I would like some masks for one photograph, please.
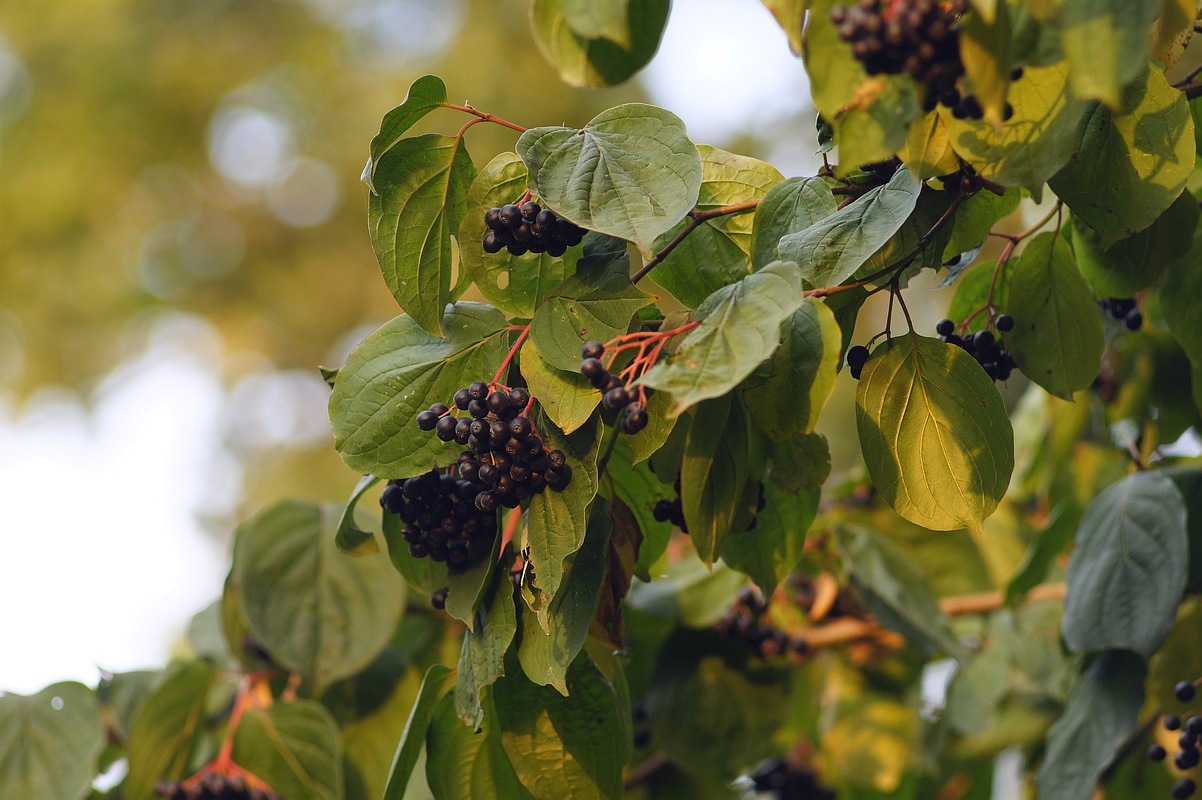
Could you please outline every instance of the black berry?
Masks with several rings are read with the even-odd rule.
[[[434,412],[429,410],[421,411],[417,416],[417,424],[420,429],[428,432],[434,430],[440,417]]]
[[[1182,681],[1177,683],[1174,689],[1174,693],[1177,700],[1183,703],[1191,701],[1195,696],[1195,687],[1190,681]]]
[[[621,432],[631,435],[636,434],[645,428],[650,420],[645,410],[634,405],[628,406],[620,424]]]
[[[1015,321],[1009,314],[1001,314],[996,318],[995,323],[997,330],[1003,333],[1011,331],[1014,327]]]
[[[944,318],[937,322],[935,329],[937,333],[942,336],[949,336],[954,332],[955,324],[951,319]]]
[[[591,341],[583,345],[582,350],[582,359],[600,359],[604,353],[604,346],[601,342]]]
[[[1184,778],[1174,783],[1172,790],[1172,797],[1178,800],[1183,800],[1193,795],[1196,789],[1196,784],[1192,779]]]
[[[1147,756],[1150,760],[1159,762],[1164,760],[1167,756],[1167,752],[1164,747],[1158,744],[1152,744],[1147,750]]]

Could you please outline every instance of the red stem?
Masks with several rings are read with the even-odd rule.
[[[530,331],[530,325],[520,328],[521,332],[517,339],[512,346],[497,372],[492,379],[492,385],[497,385],[502,377],[508,369],[513,359]]]
[[[459,105],[448,103],[442,103],[441,106],[473,115],[477,117],[480,122],[492,122],[522,133],[526,132],[527,129],[489,113],[483,112],[476,109],[470,105]],[[476,123],[474,121],[467,123],[459,133],[460,137],[467,128]]]

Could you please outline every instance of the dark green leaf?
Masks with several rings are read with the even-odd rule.
[[[517,615],[512,584],[509,579],[508,570],[514,560],[511,554],[505,561],[505,568],[494,570],[492,584],[477,610],[473,628],[466,632],[460,655],[454,703],[459,717],[474,729],[479,728],[483,721],[484,712],[481,702],[481,691],[492,684],[504,674],[505,655],[517,632]]]
[[[822,434],[812,433],[807,435],[798,435],[786,440],[774,443],[772,450],[772,463],[770,474],[773,483],[784,491],[792,493],[819,489],[831,473],[831,457],[827,440]]]
[[[724,395],[745,378],[766,358],[776,350],[780,340],[781,325],[803,303],[800,272],[795,264],[788,262],[775,262],[738,282],[717,291],[695,310],[693,317],[701,324],[686,336],[670,362],[659,364],[644,374],[640,382],[657,389],[670,392],[674,400],[673,416],[677,415],[703,400]]]
[[[88,792],[97,768],[97,760],[104,745],[104,729],[95,696],[87,687],[74,681],[52,684],[31,697],[14,694],[0,695],[0,785],[6,798],[25,800],[76,800]]]
[[[467,624],[469,628],[474,630],[477,609],[489,584],[490,577],[496,572],[502,537],[499,535],[494,537],[491,553],[486,557],[474,562],[462,571],[448,571],[447,585],[449,592],[446,601],[445,609],[450,616]]]
[[[751,247],[752,266],[757,269],[779,259],[778,246],[780,239],[786,235],[802,231],[836,212],[838,205],[826,182],[818,178],[794,177],[775,184],[763,197],[754,214]]]
[[[1008,289],[1007,308],[1013,309],[1016,321],[1015,329],[1006,336],[1006,342],[1021,371],[1049,392],[1065,399],[1071,399],[1073,392],[1089,386],[1097,375],[1104,346],[1102,321],[1096,310],[1094,298],[1077,267],[1070,247],[1063,237],[1049,232],[1037,236],[1027,244],[1012,271]]]
[[[1078,128],[1078,141],[1071,159],[1048,183],[1075,216],[1098,232],[1103,249],[1146,228],[1162,215],[1182,192],[1194,166],[1193,124],[1185,95],[1169,85],[1160,69],[1153,69],[1125,93],[1127,111],[1118,114],[1099,103],[1092,103]]]
[[[668,16],[669,0],[629,0],[628,28],[631,35],[631,45],[627,48],[605,38],[585,38],[574,32],[565,20],[562,0],[535,0],[531,14],[534,37],[539,49],[550,63],[557,68],[561,79],[572,86],[600,88],[622,84],[645,66],[657,50]]]
[[[583,227],[634,242],[648,257],[654,239],[680,221],[696,202],[702,179],[701,159],[695,145],[687,138],[683,121],[670,112],[654,106],[632,103],[605,110],[582,129],[544,127],[531,129],[522,135],[516,147],[530,173],[530,186],[554,212]]]
[[[424,331],[409,315],[398,316],[371,334],[349,357],[336,382],[329,406],[336,447],[348,467],[384,478],[408,478],[428,470],[437,462],[452,463],[457,449],[416,428],[415,415],[436,402],[449,403],[455,391],[475,380],[489,380],[508,352],[508,322],[502,314],[490,306],[462,302],[448,308],[443,323],[448,338],[441,340]]]
[[[1021,199],[1021,192],[1011,187],[1000,197],[992,192],[980,191],[970,197],[956,212],[951,228],[952,232],[950,240],[943,251],[943,260],[947,260],[957,255],[977,248],[985,239],[989,231],[1002,219],[1017,209]]]
[[[191,662],[178,662],[169,666],[162,682],[145,700],[131,730],[127,748],[129,770],[123,785],[123,796],[129,800],[151,800],[157,797],[152,791],[159,780],[180,780],[187,776],[200,735],[208,694],[218,676],[214,669],[203,661]]]
[[[830,15],[833,6],[844,5],[843,0],[810,0],[807,21],[803,39],[805,65],[815,106],[823,118],[829,122],[834,120],[867,77],[861,63],[854,58],[850,45],[841,39]]]
[[[802,231],[784,236],[779,242],[778,249],[782,258],[797,262],[805,279],[815,286],[821,287],[839,284],[852,275],[900,229],[915,207],[922,185],[911,176],[907,169],[900,168],[886,185],[872,189],[849,205]]]
[[[1196,301],[1202,294],[1202,260],[1202,224],[1195,229],[1189,250],[1183,255],[1169,261],[1165,269],[1164,283],[1159,295],[1161,310],[1168,327],[1195,367],[1202,365],[1202,305]]]
[[[339,509],[293,501],[285,501],[272,506],[237,529],[231,577],[252,635],[278,663],[301,672],[316,694],[336,680],[354,673],[371,662],[387,643],[403,612],[403,587],[383,556],[349,559],[338,552],[332,536]]]
[[[1189,556],[1185,502],[1170,477],[1145,471],[1111,485],[1089,504],[1077,532],[1077,545],[1069,562],[1063,631],[1066,644],[1073,650],[1125,649],[1149,655],[1159,647],[1170,628],[1187,579]]]
[[[1010,277],[1013,270],[1013,261],[1009,262],[995,278],[996,262],[992,260],[978,263],[963,273],[959,279],[954,296],[947,312],[947,317],[956,321],[967,319],[990,302],[990,293],[992,288],[992,304],[995,309],[1003,310],[1011,307],[1008,302]],[[981,330],[985,328],[989,318],[987,313],[979,313],[969,323],[969,331]],[[1013,307],[1017,313],[1022,313],[1018,307]]]
[[[412,708],[392,764],[383,800],[404,800],[407,786],[420,755],[438,702],[449,688],[449,680],[454,673],[452,669],[436,663],[427,670],[416,700]]]
[[[1163,472],[1173,480],[1187,504],[1187,520],[1190,558],[1189,575],[1189,591],[1196,593],[1202,592],[1202,470],[1194,468],[1181,467],[1168,469]]]
[[[857,390],[857,427],[864,456],[873,484],[900,516],[932,530],[951,530],[964,527],[980,532],[983,520],[991,514],[1006,491],[1014,464],[1013,431],[1000,396],[981,367],[963,349],[928,338],[913,335],[898,337],[877,348],[864,368]]]
[[[1037,778],[1040,796],[1060,800],[1089,800],[1093,797],[1098,777],[1136,726],[1143,701],[1147,669],[1143,659],[1134,653],[1115,650],[1100,654],[1073,690],[1064,713],[1047,734],[1047,753]]]
[[[787,493],[778,489],[771,482],[764,482],[765,507],[756,514],[754,528],[729,534],[723,539],[720,551],[722,559],[736,569],[749,575],[760,588],[765,597],[770,597],[778,585],[800,563],[807,532],[818,510],[819,491],[813,490],[797,493]]]
[[[1007,692],[1007,679],[1010,662],[1010,655],[1006,648],[1004,639],[993,639],[984,651],[975,654],[958,667],[948,686],[944,718],[949,725],[960,733],[969,734],[982,733],[996,723],[999,704]]]
[[[355,521],[355,511],[358,502],[364,494],[378,483],[380,479],[373,475],[365,475],[360,480],[353,491],[344,508],[336,528],[335,541],[340,551],[348,555],[357,556],[379,553],[379,544],[372,532],[359,528]]]
[[[655,520],[653,513],[656,504],[661,500],[672,500],[676,495],[670,484],[666,484],[657,479],[646,460],[632,465],[633,456],[626,440],[631,437],[621,436],[607,464],[607,474],[618,498],[632,516],[642,539],[633,573],[645,581],[650,581],[649,568],[663,555],[673,529],[671,522]]]
[[[722,539],[731,531],[748,478],[750,444],[748,422],[742,407],[726,395],[703,403],[696,408],[694,418],[687,437],[681,471],[681,497],[684,515],[696,550],[703,563],[710,565],[717,557]]]
[[[663,447],[681,418],[672,415],[673,399],[671,395],[665,392],[650,393],[646,408],[649,419],[648,426],[638,433],[633,435],[623,434],[623,438],[630,449],[633,459],[637,463],[648,459]]]
[[[298,700],[288,703],[277,703],[265,709],[252,708],[243,714],[234,739],[233,759],[267,782],[277,794],[290,800],[341,800],[343,795],[342,756],[338,727],[329,712],[318,702],[306,700]]]
[[[628,600],[629,606],[662,618],[679,621],[681,625],[693,628],[705,628],[714,625],[732,605],[739,589],[747,584],[746,576],[719,561],[709,569],[698,560],[686,559],[668,563],[661,574],[655,574],[652,583],[636,583],[632,588]]]
[[[696,306],[713,292],[744,277],[750,272],[754,219],[752,214],[722,215],[703,223],[691,233],[654,269],[654,280],[687,307]],[[695,208],[703,211],[760,199],[784,177],[772,166],[759,160],[731,153],[706,145],[698,145],[702,166],[702,182]],[[686,218],[661,235],[652,246],[653,251],[661,251],[692,222]],[[775,256],[762,263],[776,260]]]
[[[387,113],[382,120],[379,133],[371,140],[369,163],[364,171],[364,181],[375,193],[374,180],[375,170],[384,154],[397,145],[403,135],[409,128],[432,110],[447,102],[446,88],[444,83],[439,77],[432,75],[425,75],[414,81],[402,103]]]
[[[486,701],[482,718],[483,732],[477,732],[477,726],[466,726],[456,714],[454,704],[447,698],[438,704],[426,735],[427,756],[426,775],[433,796],[441,800],[535,800],[518,779],[513,767],[501,744],[499,725],[491,701]]]
[[[477,172],[461,138],[429,134],[401,140],[387,151],[376,165],[373,182],[377,192],[369,197],[369,226],[372,244],[388,287],[400,306],[427,332],[443,336],[443,311],[450,298],[450,283],[452,267],[452,238],[467,210],[466,196]]]
[[[139,670],[112,674],[103,674],[96,690],[96,697],[105,715],[105,722],[121,740],[128,740],[129,733],[143,699],[156,687],[162,676],[162,672],[155,670]],[[220,601],[216,601],[193,618],[207,612],[207,616],[216,617],[219,613],[217,607]],[[189,624],[189,643],[192,644],[192,624]],[[220,637],[219,631],[213,631],[211,635],[215,639]]]

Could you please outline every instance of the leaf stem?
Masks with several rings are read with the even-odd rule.
[[[501,378],[508,369],[512,361],[531,329],[531,325],[527,325],[520,328],[521,332],[512,346],[493,378],[491,384],[498,385]]]
[[[704,210],[695,208],[688,212],[689,222],[674,238],[659,251],[640,269],[631,277],[632,283],[636,283],[644,277],[656,266],[660,263],[691,233],[706,221],[723,216],[739,214],[754,210],[760,204],[761,198],[748,201]]]
[[[475,108],[469,104],[460,105],[448,103],[441,103],[441,107],[447,108],[470,114],[477,117],[478,121],[498,124],[521,133],[525,133],[528,129],[489,113],[483,112]],[[468,127],[476,123],[476,120],[465,124],[457,136],[462,136]]]

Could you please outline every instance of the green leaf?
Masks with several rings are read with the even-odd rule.
[[[627,602],[631,607],[665,619],[679,621],[681,625],[693,628],[707,628],[719,621],[734,602],[738,590],[747,584],[746,576],[719,561],[709,569],[698,560],[686,559],[668,563],[662,574],[655,574],[652,583],[636,583],[632,588]]]
[[[829,286],[838,284],[850,277],[900,229],[916,206],[922,184],[915,180],[905,168],[899,168],[887,185],[874,188],[851,204],[802,231],[785,236],[780,240],[778,248],[781,257],[796,262],[801,268],[803,277],[814,286]]]
[[[581,346],[588,341],[606,342],[628,330],[634,315],[654,302],[655,298],[634,286],[628,275],[629,258],[624,255],[616,258],[587,258],[579,264],[577,273],[559,286],[535,312],[531,324],[530,339],[541,357],[554,368],[579,373],[581,359]]]
[[[836,175],[850,174],[859,165],[888,159],[906,144],[909,125],[922,115],[919,92],[914,81],[907,76],[875,76],[867,79],[858,86],[854,95],[833,119],[840,161],[835,170]]]
[[[530,608],[523,609],[524,623],[518,653],[522,668],[528,678],[535,684],[552,686],[567,696],[567,674],[569,667],[584,646],[597,606],[608,563],[608,548],[611,531],[608,502],[599,497],[592,504],[584,543],[567,566],[567,573],[560,590],[546,607],[547,633],[541,627]]]
[[[104,746],[104,729],[95,696],[87,687],[74,681],[52,684],[31,697],[14,694],[0,695],[0,781],[5,797],[24,800],[74,800],[87,795],[97,768],[97,760]]]
[[[796,264],[788,262],[775,262],[734,284],[718,290],[697,307],[692,317],[701,324],[687,334],[671,361],[658,364],[642,376],[641,383],[672,394],[674,403],[672,414],[677,415],[703,400],[721,396],[740,383],[766,358],[772,355],[779,343],[782,323],[799,308],[804,299],[801,288],[801,274]]]
[[[743,409],[727,395],[701,404],[696,408],[686,442],[681,471],[681,497],[684,516],[699,557],[708,567],[717,557],[722,539],[730,532],[748,479],[749,449],[749,426]]]
[[[449,689],[449,680],[455,671],[440,664],[434,664],[427,670],[416,700],[413,705],[392,764],[383,800],[404,800],[406,789],[413,771],[418,761],[438,702]]]
[[[799,435],[783,441],[774,443],[772,451],[772,466],[770,472],[773,483],[785,491],[792,493],[821,488],[831,471],[831,457],[827,440],[822,434],[812,433],[807,435]]]
[[[673,500],[677,495],[670,485],[660,481],[645,460],[637,462],[633,460],[636,456],[627,440],[634,437],[622,436],[618,441],[607,464],[606,473],[618,500],[614,505],[622,504],[633,518],[641,539],[633,572],[644,581],[651,582],[650,568],[663,554],[674,529],[670,522],[656,520],[653,513],[655,505],[661,500]],[[615,536],[620,538],[618,530],[620,510],[614,509],[611,514],[615,529]]]
[[[477,609],[489,584],[489,579],[496,570],[503,536],[498,535],[493,538],[492,550],[488,556],[473,563],[461,572],[448,571],[447,585],[449,592],[446,601],[445,609],[450,616],[463,622],[472,630],[475,626]]]
[[[1013,42],[1008,3],[995,3],[992,19],[983,14],[967,14],[963,19],[959,40],[961,60],[964,66],[967,80],[983,109],[985,121],[1002,126],[1010,72],[1013,65]]]
[[[1048,733],[1046,755],[1037,777],[1040,797],[1074,800],[1088,800],[1093,797],[1098,778],[1138,723],[1139,712],[1144,700],[1144,686],[1147,670],[1144,660],[1136,654],[1117,650],[1100,654],[1071,693],[1064,713]]]
[[[1005,341],[1020,369],[1025,375],[1051,393],[1070,400],[1074,392],[1089,386],[1097,375],[1104,346],[1102,319],[1096,310],[1094,298],[1077,267],[1070,247],[1063,237],[1049,232],[1039,235],[1027,243],[1011,273],[1006,307],[1017,313],[1015,329],[1006,336]]]
[[[370,157],[364,172],[364,180],[375,194],[374,175],[377,167],[385,153],[397,145],[406,131],[431,111],[447,102],[446,88],[444,82],[436,75],[425,75],[414,81],[402,103],[383,116],[379,132],[372,140],[370,147]]]
[[[1007,604],[1015,603],[1026,593],[1045,579],[1049,568],[1069,542],[1080,518],[1081,508],[1075,504],[1062,503],[1053,510],[1006,586],[1005,597]]]
[[[621,716],[629,711],[618,706],[616,693],[587,655],[581,654],[567,673],[568,696],[563,696],[552,687],[535,685],[520,675],[508,675],[498,682],[494,695],[503,746],[519,778],[535,797],[580,800],[616,800],[623,796],[622,771],[626,746],[625,728]]]
[[[1099,103],[1093,103],[1080,123],[1077,146],[1070,160],[1048,183],[1078,218],[1098,232],[1103,249],[1148,227],[1177,200],[1194,168],[1193,122],[1185,95],[1169,85],[1160,69],[1152,69],[1126,92],[1128,112],[1117,114]]]
[[[507,573],[514,561],[512,554],[506,561],[506,568],[494,570],[491,586],[476,612],[474,626],[466,632],[460,654],[454,704],[459,717],[474,729],[483,724],[484,712],[481,702],[481,691],[504,675],[505,655],[517,632],[517,615],[513,588]]]
[[[495,254],[486,253],[480,244],[487,230],[484,221],[484,210],[516,202],[526,193],[527,173],[525,165],[516,153],[504,152],[492,159],[471,184],[466,203],[471,212],[465,216],[459,230],[461,264],[486,300],[511,316],[529,318],[541,302],[574,271],[581,254],[577,248],[570,248],[563,256],[555,257],[547,253],[513,256],[505,250]]]
[[[1150,25],[1160,14],[1160,0],[1065,0],[1057,5],[1056,19],[1062,43],[1070,68],[1070,81],[1073,92],[1079,97],[1100,100],[1114,109],[1122,106],[1123,88],[1150,71],[1147,62],[1150,40]]]
[[[720,216],[704,222],[684,239],[655,269],[654,280],[685,306],[695,306],[716,290],[736,281],[751,271],[750,261],[754,218],[750,213]],[[783,180],[781,173],[770,165],[756,159],[731,153],[706,145],[697,145],[702,161],[703,176],[696,208],[703,211],[760,199],[773,187]],[[651,249],[661,251],[691,223],[692,219],[685,219],[661,235]]]
[[[1202,594],[1202,470],[1194,468],[1181,467],[1167,469],[1163,472],[1173,480],[1188,505],[1188,514],[1187,518],[1190,558],[1189,575],[1189,591]]]
[[[782,325],[781,342],[769,361],[749,378],[744,391],[744,400],[757,425],[774,440],[784,440],[798,433],[807,434],[813,431],[822,410],[834,387],[841,358],[842,333],[833,313],[821,300],[808,298]]]
[[[917,180],[923,180],[956,172],[960,166],[951,144],[946,124],[937,112],[931,111],[908,127],[905,144],[898,150],[898,157]],[[993,194],[988,192],[981,192],[977,195]],[[957,220],[962,212],[963,208],[957,214]]]
[[[805,66],[814,103],[820,114],[826,121],[833,121],[854,95],[860,85],[868,78],[861,64],[853,55],[850,45],[842,40],[830,16],[832,7],[845,4],[843,0],[811,0],[803,40]]]
[[[442,337],[443,310],[450,298],[450,282],[452,267],[452,237],[467,210],[466,196],[477,173],[462,138],[429,134],[401,140],[382,155],[376,166],[373,180],[377,193],[370,194],[368,216],[372,243],[386,283],[399,305],[428,332]]]
[[[395,683],[380,680],[380,675],[367,671],[351,681],[356,688],[360,687],[359,680],[370,681],[372,700],[378,704],[346,721],[338,718],[342,726],[340,740],[345,757],[344,764],[348,800],[377,800],[383,796],[397,744],[401,738],[412,707],[417,698],[422,676],[418,669],[405,665],[400,673],[397,666],[387,673],[388,679],[396,678]],[[415,621],[419,615],[412,615],[408,620]],[[362,786],[362,793],[354,791]],[[428,619],[433,622],[432,614]]]
[[[943,252],[943,260],[947,260],[962,253],[975,249],[984,241],[987,235],[999,221],[1016,210],[1021,200],[1021,191],[1011,188],[1000,197],[989,191],[980,191],[971,196],[956,212],[951,228],[952,232],[951,237]]]
[[[585,540],[588,523],[586,510],[598,492],[597,461],[600,442],[599,421],[591,422],[570,435],[564,435],[539,408],[532,420],[549,450],[561,449],[571,470],[571,481],[563,492],[548,490],[533,497],[528,508],[526,542],[529,549],[528,559],[535,570],[542,603],[538,618],[546,631],[547,625],[546,609],[558,593],[565,574],[564,561],[582,547]]]
[[[536,398],[550,419],[565,433],[570,433],[578,429],[590,419],[601,398],[601,393],[578,371],[562,370],[552,366],[544,360],[532,341],[527,341],[521,351],[521,370],[531,393]]]
[[[700,153],[686,135],[684,123],[669,111],[645,104],[631,103],[605,110],[581,129],[544,127],[530,129],[520,137],[516,149],[528,167],[530,188],[543,200],[545,205],[577,225],[635,243],[648,258],[653,241],[680,221],[697,201],[702,178]]]
[[[563,15],[566,22],[573,32],[586,40],[607,39],[627,49],[631,47],[631,33],[628,15],[629,0],[560,0]]]
[[[1010,656],[1003,639],[992,638],[989,644],[983,651],[976,653],[958,668],[948,685],[944,720],[955,730],[964,734],[982,734],[997,722],[998,708],[1008,689],[1007,681]]]
[[[342,755],[337,724],[326,708],[316,701],[297,700],[287,703],[277,703],[265,709],[250,708],[243,714],[234,738],[233,758],[238,764],[247,768],[268,783],[276,794],[296,800],[341,800],[343,795]]]
[[[994,282],[996,261],[980,262],[964,272],[959,279],[954,296],[946,314],[947,318],[954,320],[965,320],[988,302],[991,286],[993,287],[993,305],[999,309],[1011,308],[1008,304],[1009,284],[1009,275],[1012,271],[1013,260],[1007,264]],[[983,313],[974,318],[969,325],[969,330],[974,331],[985,329],[988,316]]]
[[[956,346],[912,334],[892,339],[876,350],[864,368],[857,390],[857,429],[872,484],[903,518],[933,530],[953,530],[964,526],[980,533],[983,520],[993,512],[1006,490],[1014,464],[1013,432],[1001,398],[992,382],[971,356]]]
[[[132,724],[143,700],[157,685],[163,673],[156,670],[136,670],[116,673],[103,673],[96,690],[96,698],[99,702],[105,723],[120,740],[127,741]],[[196,614],[188,627],[188,643],[195,648],[193,635],[197,619],[203,617],[211,620],[205,624],[211,629],[206,634],[211,640],[219,640],[222,634],[216,628],[219,623],[212,619],[219,614],[219,599]],[[225,646],[223,642],[214,646]]]
[[[1199,216],[1198,204],[1189,192],[1183,192],[1163,214],[1149,227],[1131,237],[1119,241],[1107,249],[1102,248],[1100,234],[1074,220],[1071,231],[1073,252],[1083,276],[1097,297],[1129,297],[1156,284],[1170,262],[1188,253]]]
[[[1170,330],[1195,367],[1202,365],[1202,305],[1197,302],[1202,286],[1202,225],[1197,225],[1188,251],[1179,257],[1171,259],[1165,268],[1164,282],[1158,294],[1162,314]],[[1190,193],[1185,193],[1188,202],[1191,197]]]
[[[1023,78],[1009,87],[1008,98],[1014,109],[1014,120],[1022,120],[1023,124],[1006,124],[999,128],[986,121],[956,120],[947,108],[939,109],[957,154],[973,166],[980,175],[1005,186],[1021,186],[1036,192],[1068,161],[1078,141],[1078,123],[1089,105],[1070,92],[1067,83],[1067,65],[1061,63],[1048,67],[1027,66]]]
[[[427,333],[408,314],[397,317],[379,328],[355,349],[340,372],[330,399],[330,416],[337,450],[350,468],[385,478],[410,477],[429,470],[436,462],[452,463],[458,449],[415,427],[415,415],[436,402],[449,403],[455,391],[475,380],[489,380],[508,352],[508,322],[500,312],[487,305],[460,302],[447,310],[443,323],[448,338],[442,340]]]
[[[1175,687],[1183,675],[1190,676],[1202,675],[1202,638],[1196,634],[1202,627],[1202,598],[1188,598],[1180,605],[1176,620],[1163,645],[1150,660],[1149,693],[1162,709],[1169,712],[1194,706],[1193,702],[1182,703],[1175,697]]]
[[[373,475],[365,475],[360,480],[353,491],[344,508],[336,528],[335,541],[340,551],[348,555],[355,556],[369,555],[380,552],[379,544],[372,532],[359,528],[355,521],[355,510],[358,502],[364,494],[378,483],[380,479]]]
[[[669,0],[629,0],[628,28],[631,36],[630,47],[625,47],[606,38],[586,38],[574,32],[565,19],[563,0],[535,0],[531,13],[531,21],[535,42],[546,59],[557,69],[562,81],[576,87],[602,88],[622,84],[644,67],[656,52],[668,17]],[[584,0],[569,0],[578,4]]]
[[[807,4],[806,0],[762,0],[787,36],[789,47],[795,55],[801,55],[803,51],[803,41],[802,37],[803,25]]]
[[[1171,478],[1152,472],[1136,473],[1106,488],[1087,508],[1077,532],[1077,545],[1069,562],[1064,616],[1062,628],[1066,644],[1072,650],[1126,649],[1148,655],[1156,651],[1169,631],[1188,576],[1189,561],[1186,506]]]
[[[671,395],[665,392],[650,393],[646,406],[649,422],[646,428],[634,435],[623,434],[622,438],[629,447],[635,463],[647,460],[665,444],[681,418],[672,415],[673,400]]]
[[[482,716],[484,731],[463,724],[456,715],[454,706],[448,698],[438,704],[426,735],[427,754],[426,775],[433,796],[441,800],[535,800],[520,782],[502,746],[496,714],[490,701],[485,703],[486,711]]]
[[[950,623],[917,567],[895,544],[869,528],[857,526],[844,526],[837,529],[836,540],[854,587],[871,612],[886,626],[906,636],[912,644],[928,655],[941,652],[961,660],[966,653],[950,630]]]
[[[819,496],[818,490],[790,493],[782,491],[769,482],[764,482],[765,507],[756,514],[754,528],[730,533],[723,539],[720,549],[722,559],[736,569],[749,575],[761,589],[764,597],[770,597],[778,585],[800,563],[807,532],[817,512]]]
[[[300,672],[318,693],[337,679],[351,675],[371,662],[387,643],[403,612],[403,587],[383,556],[349,559],[338,552],[332,536],[338,513],[337,508],[286,500],[271,507],[237,528],[231,577],[252,635],[280,664]]]
[[[752,265],[756,270],[779,259],[778,246],[780,239],[786,235],[804,230],[837,211],[838,205],[828,185],[820,178],[795,177],[783,181],[770,188],[756,208],[754,216],[751,246]]]
[[[218,676],[214,669],[204,661],[177,662],[168,667],[163,681],[143,702],[130,734],[127,747],[129,771],[123,785],[123,796],[129,800],[150,800],[157,797],[152,790],[160,780],[180,780],[186,777],[202,731],[208,694]]]

